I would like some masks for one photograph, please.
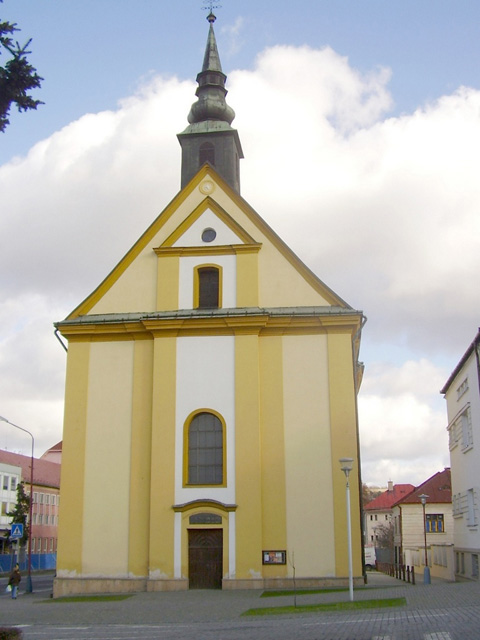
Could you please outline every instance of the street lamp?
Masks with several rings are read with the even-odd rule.
[[[33,526],[32,518],[33,496],[33,482],[34,460],[34,438],[31,432],[11,422],[3,416],[0,416],[0,420],[26,433],[31,437],[32,443],[31,455],[30,484],[29,518],[28,552],[28,560],[27,581],[26,592],[31,594],[33,590],[32,585],[31,571],[32,559],[32,534]]]
[[[338,460],[346,477],[346,498],[347,520],[348,550],[349,585],[349,593],[350,601],[353,601],[353,579],[352,556],[351,524],[350,496],[349,475],[352,470],[354,460],[351,458],[342,458]]]
[[[425,494],[421,494],[419,497],[422,504],[423,512],[424,543],[425,564],[424,571],[424,584],[431,584],[430,569],[428,565],[427,545],[426,532],[426,522],[425,507],[427,499],[429,496]]]

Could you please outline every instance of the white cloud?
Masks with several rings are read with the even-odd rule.
[[[368,366],[360,402],[364,458],[364,481],[410,481],[426,459],[432,467],[449,455],[442,442],[445,420],[438,391],[453,366],[477,332],[480,293],[473,280],[480,269],[479,184],[477,173],[480,157],[480,92],[465,88],[400,118],[387,117],[393,100],[388,90],[390,71],[380,68],[362,75],[331,49],[275,47],[260,55],[254,70],[230,72],[228,102],[232,105],[246,158],[242,163],[242,194],[327,285],[368,316],[362,357]],[[116,111],[88,114],[32,148],[28,156],[0,167],[0,191],[2,195],[0,285],[3,307],[0,313],[0,376],[5,383],[0,391],[0,413],[16,423],[41,429],[40,444],[45,449],[61,437],[64,353],[52,334],[52,322],[63,317],[94,289],[177,192],[180,184],[180,148],[175,136],[187,126],[186,116],[194,99],[195,82],[179,82],[176,78],[152,77],[132,96],[121,101]],[[395,364],[372,364],[380,344],[387,354],[396,351]]]
[[[375,362],[369,368],[359,399],[360,427],[363,477],[369,482],[381,486],[386,486],[387,482],[419,484],[448,464],[448,440],[446,430],[446,414],[443,400],[438,393],[447,373],[423,358],[419,361],[407,361],[400,366]]]

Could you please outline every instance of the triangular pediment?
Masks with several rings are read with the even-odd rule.
[[[198,246],[215,247],[228,245],[251,244],[256,244],[255,239],[240,226],[237,221],[211,197],[206,197],[184,221],[163,243],[161,247],[193,247]]]
[[[249,252],[258,253],[258,284],[260,295],[259,303],[266,307],[278,307],[321,305],[351,308],[319,279],[290,249],[242,197],[226,183],[210,164],[205,164],[156,219],[103,281],[67,318],[71,320],[83,315],[134,312],[150,312],[158,310],[157,301],[159,278],[169,279],[169,275],[158,270],[158,256],[190,255]],[[214,238],[201,238],[206,230],[214,230]]]

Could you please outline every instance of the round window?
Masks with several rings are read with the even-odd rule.
[[[216,231],[212,228],[206,228],[202,233],[201,237],[203,242],[212,242],[216,237]]]

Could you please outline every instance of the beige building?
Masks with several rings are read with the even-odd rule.
[[[210,26],[202,71],[198,75],[197,100],[190,111],[188,127],[178,136],[182,150],[181,190],[105,279],[67,318],[55,326],[68,341],[68,351],[62,467],[62,506],[55,596],[74,592],[156,590],[196,588],[259,588],[290,585],[295,572],[297,586],[346,582],[348,574],[345,478],[338,461],[342,456],[355,459],[350,479],[352,506],[353,574],[362,577],[359,458],[356,399],[363,369],[358,360],[363,317],[311,272],[241,196],[239,164],[243,154],[237,131],[231,128],[234,112],[225,102],[226,91],[210,13]]]
[[[395,559],[396,564],[415,568],[416,573],[423,572],[426,565],[430,568],[431,575],[447,579],[453,579],[453,525],[451,479],[450,468],[440,471],[398,501],[393,507]],[[425,496],[425,513],[421,496]]]

